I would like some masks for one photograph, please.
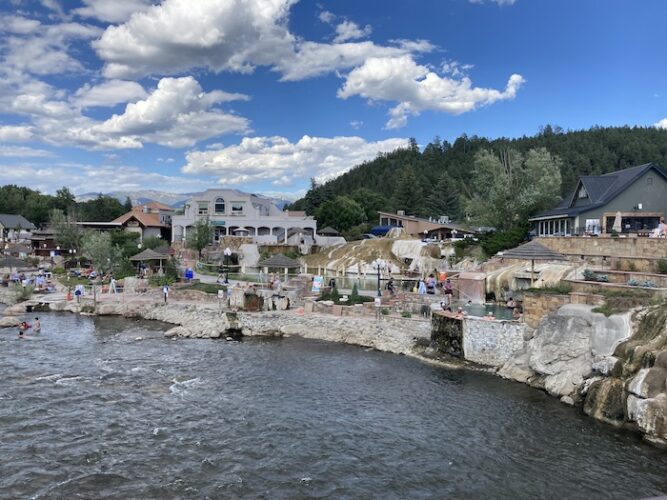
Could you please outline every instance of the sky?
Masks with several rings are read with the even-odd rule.
[[[597,126],[667,126],[667,67],[662,29],[667,18],[667,2],[659,0],[333,0],[0,0],[0,184],[18,184],[51,193],[66,185],[75,193],[152,190],[184,193],[223,187],[293,199],[304,194],[313,178],[322,183],[379,154],[404,146],[411,137],[423,147],[437,136],[451,142],[463,133],[493,138],[533,135],[546,123],[574,130]]]

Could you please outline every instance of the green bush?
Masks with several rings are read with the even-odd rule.
[[[63,267],[55,267],[52,269],[52,273],[55,274],[65,274],[66,271],[65,270]]]
[[[383,315],[389,315],[390,312],[389,309],[385,308],[382,308],[380,312]]]
[[[540,288],[530,288],[525,291],[530,292],[538,294],[560,294],[564,295],[569,294],[572,290],[572,286],[568,283],[560,282],[557,284],[552,286]]]
[[[95,312],[95,307],[91,305],[87,304],[81,307],[81,312],[91,314]]]
[[[483,235],[480,239],[480,244],[485,254],[490,257],[501,251],[515,247],[524,242],[527,231],[526,227],[522,226],[520,226],[504,231],[500,231]]]
[[[656,265],[656,269],[657,273],[662,274],[667,274],[667,259],[661,259],[657,261]]]
[[[358,291],[358,287],[357,283],[354,283],[351,293],[350,298],[351,301],[355,302],[358,300],[360,296]]]
[[[17,303],[23,302],[30,299],[35,287],[29,285],[24,287],[20,284],[15,284],[12,291],[13,293],[13,298],[16,304]]]
[[[412,316],[411,312],[407,311],[402,311],[401,313],[401,317],[406,318],[411,318]]]
[[[634,261],[630,261],[628,264],[628,271],[633,272],[637,271],[636,270],[636,265]]]
[[[337,288],[333,288],[330,293],[329,296],[329,300],[331,300],[337,303],[338,303],[340,299],[340,295],[338,290]]]

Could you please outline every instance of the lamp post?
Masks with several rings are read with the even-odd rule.
[[[226,247],[223,252],[224,258],[224,262],[225,278],[224,283],[227,284],[229,283],[228,277],[229,271],[229,259],[232,254],[231,248],[227,247]]]
[[[386,265],[385,261],[379,258],[374,260],[372,264],[373,268],[377,270],[377,297],[381,297],[382,293],[381,292],[381,286],[380,281],[381,271],[385,269]]]

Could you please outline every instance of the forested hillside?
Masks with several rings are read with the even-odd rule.
[[[460,220],[472,200],[481,195],[475,177],[476,168],[479,169],[480,152],[486,150],[500,159],[510,152],[525,156],[532,150],[543,148],[554,158],[553,164],[560,170],[560,196],[571,190],[579,176],[605,173],[653,161],[667,167],[667,131],[655,128],[621,127],[607,128],[595,127],[589,130],[564,132],[558,127],[547,126],[536,136],[513,139],[502,138],[491,140],[485,138],[461,136],[451,144],[436,138],[421,151],[414,140],[407,148],[378,156],[375,160],[359,165],[340,177],[319,186],[313,184],[306,196],[293,204],[291,208],[305,210],[310,214],[326,215],[334,208],[320,206],[341,195],[357,200],[364,211],[371,215],[372,208],[384,210],[404,209],[407,213],[425,216],[447,215]],[[350,229],[350,225],[337,223],[341,230]]]
[[[57,209],[71,216],[76,220],[83,221],[110,221],[132,209],[132,205],[129,199],[123,204],[113,197],[102,195],[85,202],[76,202],[74,195],[65,187],[57,191],[55,196],[41,193],[30,188],[13,185],[0,186],[0,213],[9,214],[20,214],[36,225],[40,225],[48,222],[52,210]]]

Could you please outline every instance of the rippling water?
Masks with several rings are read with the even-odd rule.
[[[10,498],[496,498],[642,498],[667,492],[667,453],[642,444],[635,435],[597,423],[540,392],[484,374],[440,369],[411,359],[347,346],[295,339],[236,342],[163,339],[161,325],[110,318],[95,319],[70,315],[44,315],[42,335],[19,341],[14,332],[0,331],[0,497]]]

